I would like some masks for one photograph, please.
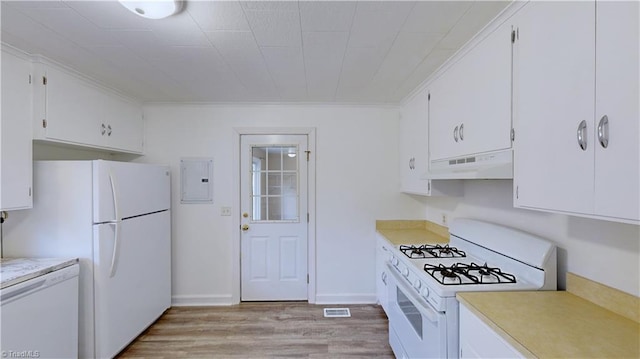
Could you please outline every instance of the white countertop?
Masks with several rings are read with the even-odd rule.
[[[0,258],[0,278],[1,284],[0,289],[8,287],[25,281],[60,269],[75,264],[79,262],[77,258],[68,259],[70,258]]]

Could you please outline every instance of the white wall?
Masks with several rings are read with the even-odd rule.
[[[173,213],[173,300],[178,303],[225,304],[230,302],[232,290],[232,264],[231,243],[240,239],[232,236],[232,217],[220,217],[220,207],[234,205],[232,171],[237,171],[232,162],[234,127],[316,127],[317,247],[317,301],[324,302],[375,301],[374,265],[375,249],[375,219],[423,218],[425,205],[410,197],[399,193],[398,160],[398,108],[380,107],[254,105],[232,106],[184,105],[157,105],[145,107],[145,155],[137,161],[165,163],[172,167]],[[214,205],[181,205],[179,199],[179,162],[181,157],[212,157],[214,161]],[[239,208],[232,208],[232,215],[238,215]]]
[[[521,209],[514,209],[512,203],[512,180],[466,180],[465,185],[465,194],[463,198],[430,198],[425,201],[427,207],[426,212],[427,219],[439,223],[442,213],[449,215],[449,221],[457,217],[475,218],[510,226],[545,237],[558,245],[558,283],[560,288],[565,289],[567,271],[574,273],[640,297],[640,226],[631,225]]]

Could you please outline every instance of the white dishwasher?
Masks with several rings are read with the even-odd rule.
[[[35,265],[28,266],[29,262],[20,269],[24,272],[33,272],[30,276],[21,276],[23,280],[0,289],[0,350],[3,358],[78,358],[78,282],[79,264],[74,264],[65,266],[61,268],[52,267],[42,269]],[[3,269],[3,285],[9,275]]]

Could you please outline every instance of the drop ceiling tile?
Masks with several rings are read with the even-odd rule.
[[[109,32],[114,39],[120,44],[125,46],[133,50],[144,52],[150,48],[156,48],[162,46],[154,32],[150,30],[109,30]]]
[[[249,31],[250,28],[242,8],[238,2],[234,1],[196,1],[187,3],[187,10],[191,16],[198,24],[201,29],[206,32],[211,31],[225,30],[242,31]]]
[[[485,26],[492,19],[509,4],[509,2],[495,1],[478,1],[465,13],[461,19],[443,39],[439,45],[440,47],[448,49],[458,49],[463,45]]]
[[[3,6],[1,15],[2,29],[2,40],[10,40],[9,44],[35,55],[45,55],[49,58],[73,68],[75,63],[83,61],[92,55],[76,44],[51,31],[14,8]]]
[[[473,5],[473,1],[420,1],[415,5],[403,26],[402,31],[407,32],[433,32],[446,34],[460,19],[467,10]]]
[[[400,86],[396,91],[393,97],[402,99],[422,83],[434,72],[448,59],[456,52],[448,49],[434,49],[415,69]]]
[[[250,25],[259,46],[282,46],[297,47],[301,46],[301,37],[299,13],[287,11],[249,11],[245,11]]]
[[[312,96],[322,96],[322,98],[333,98],[339,81],[342,68],[342,64],[348,39],[348,32],[303,32],[304,56],[308,93]]]
[[[21,10],[24,14],[40,24],[63,37],[73,42],[83,46],[111,46],[117,44],[115,40],[106,33],[102,31],[95,25],[84,18],[72,9],[68,8],[25,8]]]
[[[414,2],[395,2],[391,3],[383,2],[358,2],[349,41],[349,47],[375,47],[381,42],[386,42],[394,39],[414,5]]]
[[[416,33],[400,32],[397,37],[374,78],[374,82],[389,83],[400,81],[404,81],[427,56],[441,39],[442,35],[437,33]]]
[[[321,31],[350,31],[354,16],[356,7],[356,2],[338,1],[303,1],[299,3],[302,32]]]
[[[174,16],[164,19],[161,21],[155,21],[151,23],[150,28],[155,34],[161,44],[168,46],[211,46],[205,35],[194,20],[189,16],[185,14],[180,14],[183,16]]]
[[[7,3],[11,6],[17,8],[63,8],[68,7],[66,3],[62,1],[58,0],[49,0],[47,1],[3,1],[3,4]]]
[[[125,29],[129,30],[136,29],[148,29],[150,24],[149,20],[140,17],[134,14],[125,8],[116,1],[67,1],[66,4],[75,10],[81,15],[99,27],[105,29]]]
[[[254,11],[283,11],[298,12],[298,1],[278,1],[265,0],[261,1],[242,1],[240,2],[242,6],[245,10]]]
[[[242,83],[248,88],[252,88],[264,91],[274,91],[275,87],[261,53],[251,32],[217,31],[215,32],[208,32],[207,35],[212,43],[235,73]]]
[[[303,53],[301,48],[297,47],[262,47],[261,51],[263,55],[269,71],[276,84],[278,91],[283,98],[306,98],[307,94]]]
[[[344,60],[342,66],[342,71],[340,81],[340,86],[347,88],[359,88],[370,83],[377,72],[385,57],[390,46],[390,41],[389,44],[382,45],[381,47],[347,47]]]

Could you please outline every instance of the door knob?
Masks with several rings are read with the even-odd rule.
[[[249,229],[249,225],[247,224],[245,224],[241,226],[242,231],[247,231]]]

